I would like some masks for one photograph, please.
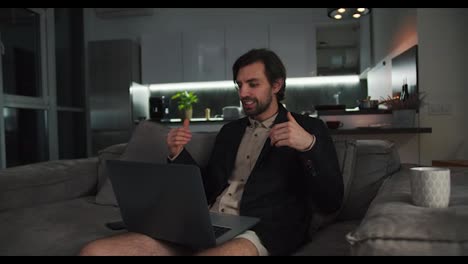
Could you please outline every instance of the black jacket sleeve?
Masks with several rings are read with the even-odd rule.
[[[305,130],[316,137],[316,141],[311,150],[299,154],[300,159],[305,171],[305,182],[307,186],[310,202],[324,213],[332,213],[336,211],[341,207],[344,193],[344,187],[342,175],[340,169],[336,151],[333,141],[323,121],[319,119],[310,119],[301,124]]]

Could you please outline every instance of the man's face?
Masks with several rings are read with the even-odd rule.
[[[277,110],[276,100],[274,100],[275,94],[279,91],[278,84],[270,85],[270,84],[265,74],[264,64],[261,62],[255,62],[255,63],[242,67],[239,71],[236,80],[237,83],[239,96],[242,103],[243,108],[246,115],[255,119],[263,120],[274,114]]]

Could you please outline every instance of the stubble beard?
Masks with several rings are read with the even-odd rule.
[[[264,102],[260,102],[257,98],[245,98],[242,100],[251,100],[255,102],[255,108],[251,110],[246,110],[245,107],[243,107],[244,113],[249,117],[253,118],[265,112],[270,106],[272,102],[273,98],[273,96],[271,95],[269,95]]]

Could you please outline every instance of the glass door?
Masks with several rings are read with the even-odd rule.
[[[54,85],[47,82],[50,78],[49,74],[55,72],[48,69],[48,55],[53,54],[48,51],[46,31],[46,10],[41,8],[1,8],[0,13],[0,39],[1,45],[0,68],[0,108],[3,112],[0,116],[1,168],[9,167],[52,159],[54,150],[50,136],[54,134],[54,120],[56,123],[56,106],[53,92]]]
[[[58,147],[58,158],[63,159],[83,158],[87,156],[87,124],[85,107],[86,101],[85,97],[84,50],[83,8],[54,8],[54,17],[56,80],[57,115]]]

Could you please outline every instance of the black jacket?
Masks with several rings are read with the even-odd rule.
[[[268,138],[251,173],[245,186],[240,206],[240,215],[259,217],[261,221],[252,229],[258,236],[271,255],[283,255],[290,254],[303,244],[308,237],[308,229],[313,208],[317,208],[324,213],[332,213],[340,208],[343,196],[343,182],[339,167],[335,148],[327,129],[322,120],[292,113],[297,122],[307,131],[316,136],[316,143],[310,151],[300,152],[288,147],[272,147]],[[247,117],[229,123],[223,126],[217,137],[208,166],[202,170],[203,180],[208,201],[211,205],[227,186],[228,180],[232,173],[239,145],[249,122]],[[195,161],[185,149],[174,162],[178,163],[195,164]],[[274,123],[287,122],[287,110],[280,104],[279,112]]]

